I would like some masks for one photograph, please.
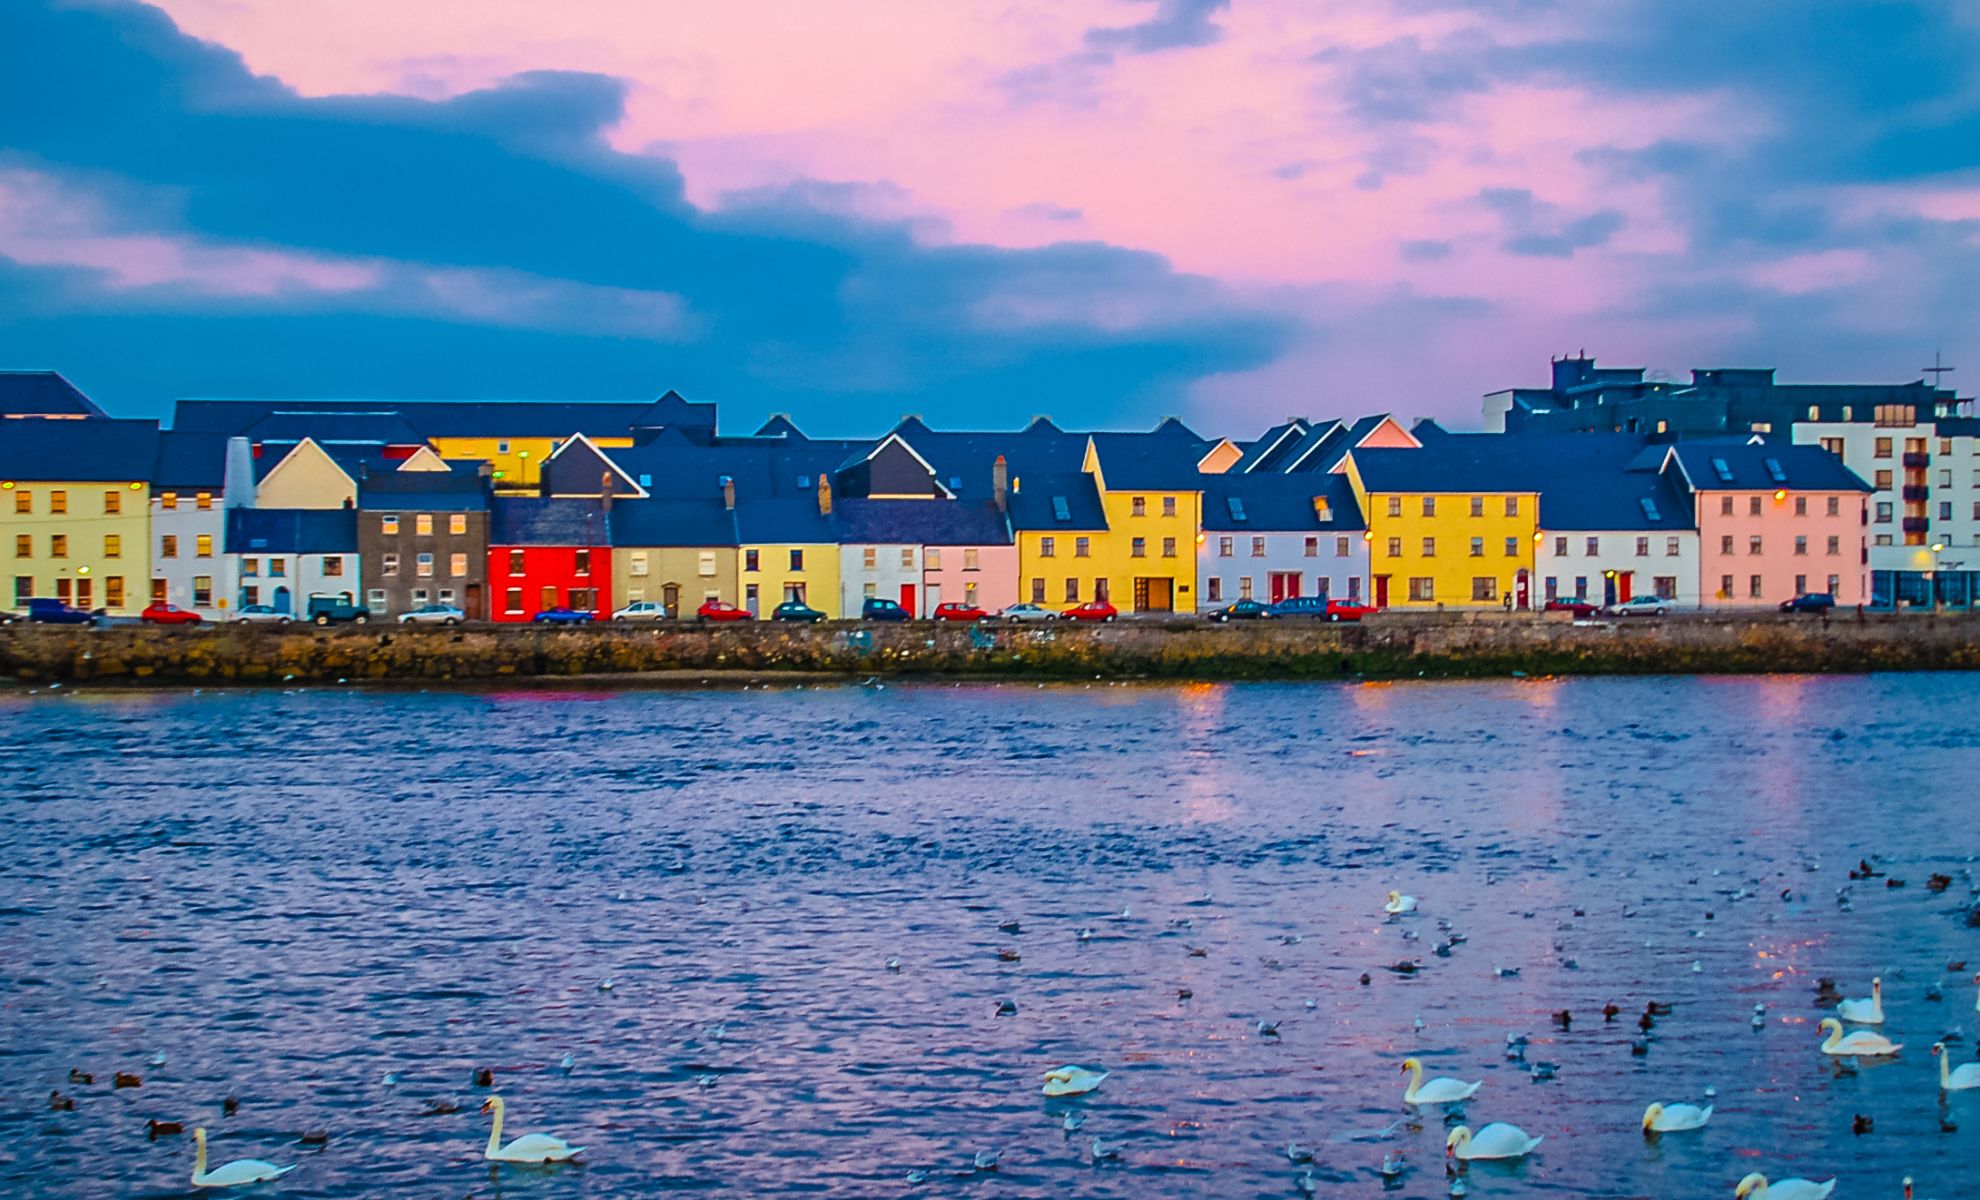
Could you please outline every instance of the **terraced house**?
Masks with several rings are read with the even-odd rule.
[[[1503,453],[1503,440],[1493,435],[1442,434],[1415,448],[1355,448],[1340,463],[1368,525],[1373,603],[1379,607],[1413,610],[1529,607],[1534,601],[1533,558],[1541,482],[1518,458]]]
[[[1270,603],[1301,597],[1335,598],[1360,602],[1367,593],[1369,568],[1368,544],[1358,503],[1347,477],[1337,474],[1241,474],[1234,472],[1204,478],[1202,532],[1197,540],[1198,609],[1206,611],[1243,598]]]
[[[23,417],[6,420],[0,430],[0,542],[10,554],[12,605],[24,609],[31,597],[53,598],[76,607],[119,615],[135,614],[149,601],[151,576],[150,528],[151,480],[157,465],[159,430],[156,422],[92,417],[81,419]]]
[[[365,607],[378,616],[397,615],[434,602],[460,608],[471,619],[488,619],[489,477],[485,464],[461,463],[446,471],[367,471],[359,483],[357,533]]]

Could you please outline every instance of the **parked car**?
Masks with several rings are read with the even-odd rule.
[[[743,622],[752,621],[756,618],[751,612],[721,600],[711,599],[703,603],[697,610],[697,619],[706,622]]]
[[[1093,600],[1065,610],[1061,615],[1066,619],[1077,621],[1098,622],[1112,622],[1118,618],[1118,611],[1109,601]]]
[[[1327,615],[1328,598],[1319,596],[1303,596],[1288,598],[1269,605],[1269,615],[1275,618],[1300,618],[1325,619]]]
[[[1326,608],[1326,619],[1335,622],[1346,621],[1357,622],[1380,611],[1376,606],[1364,604],[1354,600],[1342,599],[1329,599]]]
[[[1826,614],[1837,606],[1833,594],[1823,593],[1804,593],[1780,604],[1779,611],[1786,613]]]
[[[1651,594],[1637,596],[1610,606],[1608,611],[1616,617],[1642,616],[1664,616],[1670,603],[1666,598]]]
[[[532,623],[555,624],[589,624],[595,620],[595,613],[588,610],[577,610],[562,605],[540,611],[532,618]]]
[[[653,601],[635,601],[611,613],[611,619],[615,621],[660,621],[668,619],[669,615],[664,605]]]
[[[401,623],[422,624],[459,625],[466,616],[464,611],[454,606],[440,603],[429,603],[400,614],[398,619]]]
[[[827,617],[824,612],[810,607],[801,601],[791,600],[778,605],[772,612],[770,620],[815,623],[823,620]]]
[[[1242,599],[1212,610],[1205,614],[1206,619],[1224,623],[1234,620],[1247,620],[1268,619],[1275,615],[1270,606],[1253,599]]]
[[[932,614],[933,619],[940,621],[975,622],[989,619],[991,614],[978,606],[959,602],[946,602],[937,605]]]
[[[1548,600],[1543,607],[1544,612],[1569,612],[1577,619],[1584,619],[1599,614],[1602,610],[1602,605],[1580,597],[1567,597]]]
[[[28,607],[25,619],[31,623],[64,624],[90,624],[96,619],[93,613],[71,607],[56,599],[48,598],[30,598],[28,602]]]
[[[292,615],[265,604],[244,605],[236,610],[233,619],[235,623],[263,623],[283,625],[291,623]]]
[[[202,623],[202,618],[198,613],[163,602],[153,602],[140,612],[139,617],[141,621],[148,624],[171,625],[192,625]]]
[[[903,622],[911,619],[911,613],[896,601],[877,597],[866,597],[863,602],[860,619],[869,621],[888,622]]]
[[[1059,615],[1056,611],[1039,604],[1026,602],[1011,605],[1005,608],[997,615],[999,619],[1014,622],[1039,622],[1057,620]]]
[[[325,626],[336,623],[368,624],[372,618],[369,609],[339,595],[312,594],[308,599],[305,615],[316,626]]]

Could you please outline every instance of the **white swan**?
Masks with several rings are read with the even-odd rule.
[[[1053,1097],[1080,1095],[1095,1091],[1108,1076],[1108,1072],[1098,1072],[1074,1065],[1067,1065],[1046,1073],[1042,1090],[1044,1096]]]
[[[1955,1070],[1950,1067],[1949,1056],[1943,1043],[1934,1043],[1932,1053],[1940,1059],[1939,1083],[1942,1091],[1980,1089],[1980,1064],[1972,1063],[1964,1064]]]
[[[505,1112],[505,1103],[499,1095],[490,1095],[482,1107],[482,1113],[493,1112],[494,1118],[491,1133],[483,1155],[486,1160],[495,1162],[542,1163],[569,1161],[584,1148],[572,1146],[560,1138],[544,1134],[529,1134],[515,1139],[505,1146],[500,1142]]]
[[[1838,1004],[1836,1012],[1841,1019],[1852,1023],[1878,1025],[1884,1023],[1884,1014],[1881,1004],[1881,977],[1873,978],[1872,995],[1866,999],[1845,999]]]
[[[1876,1057],[1894,1055],[1902,1048],[1901,1044],[1894,1044],[1880,1034],[1867,1031],[1856,1031],[1844,1036],[1841,1022],[1835,1018],[1825,1018],[1820,1023],[1819,1029],[1828,1031],[1827,1036],[1820,1048],[1823,1053],[1835,1056],[1858,1055]]]
[[[1834,1189],[1836,1180],[1832,1179],[1818,1183],[1806,1179],[1794,1178],[1781,1180],[1771,1185],[1764,1175],[1753,1172],[1739,1182],[1734,1193],[1736,1200],[1824,1200]]]
[[[1449,1077],[1434,1078],[1427,1083],[1422,1080],[1423,1068],[1419,1059],[1411,1056],[1401,1064],[1400,1071],[1410,1075],[1411,1079],[1405,1090],[1404,1099],[1405,1104],[1446,1104],[1460,1102],[1472,1096],[1482,1085],[1482,1081],[1468,1083]]]
[[[1711,1104],[1702,1108],[1688,1104],[1670,1104],[1652,1103],[1646,1108],[1642,1121],[1643,1131],[1647,1134],[1696,1130],[1703,1127],[1709,1120],[1713,1112]]]
[[[1391,890],[1387,895],[1383,910],[1386,914],[1397,915],[1416,911],[1419,902],[1414,896],[1406,895],[1397,890]]]
[[[202,1127],[195,1127],[194,1134],[196,1149],[196,1159],[191,1178],[193,1187],[210,1189],[236,1187],[277,1179],[296,1168],[292,1166],[279,1166],[263,1160],[245,1159],[229,1162],[210,1172],[206,1171],[207,1153],[207,1131]]]
[[[1523,1157],[1537,1148],[1544,1138],[1529,1137],[1524,1131],[1513,1125],[1495,1122],[1484,1126],[1475,1134],[1467,1126],[1460,1126],[1453,1130],[1447,1139],[1447,1154],[1462,1160],[1509,1159]]]

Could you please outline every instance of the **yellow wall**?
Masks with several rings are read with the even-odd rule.
[[[767,619],[772,610],[785,600],[785,589],[790,583],[802,582],[805,586],[805,602],[831,619],[840,619],[840,547],[835,543],[816,544],[766,544],[744,545],[735,551],[737,584],[734,603],[747,606],[747,589],[752,584],[758,588],[757,615]],[[793,550],[803,552],[802,570],[790,569],[790,555]],[[751,552],[757,555],[757,569],[753,571],[747,566]]]
[[[1093,575],[1108,579],[1107,599],[1121,611],[1195,611],[1196,537],[1200,527],[1200,490],[1139,490],[1116,488],[1108,484],[1096,445],[1089,441],[1083,470],[1095,478],[1107,526],[1106,533],[1092,535]],[[1151,593],[1146,608],[1138,602],[1136,579],[1167,580],[1169,596],[1165,605]],[[1135,555],[1135,539],[1141,539],[1141,555]],[[1166,501],[1173,501],[1173,515],[1167,515]],[[1082,593],[1082,600],[1094,598],[1091,589]],[[1142,514],[1135,515],[1138,500]]]
[[[125,482],[68,482],[15,480],[0,488],[0,553],[7,561],[0,607],[24,609],[27,597],[60,597],[66,580],[68,601],[80,607],[104,608],[121,615],[137,614],[150,600],[150,485]],[[52,512],[55,492],[66,499],[66,513]],[[17,579],[33,579],[17,604]],[[53,538],[65,537],[64,555],[56,558]],[[18,538],[27,536],[29,554],[19,554]],[[28,497],[29,512],[17,512],[22,494]],[[113,591],[121,585],[122,604],[112,604]],[[105,511],[114,502],[118,512]]]
[[[564,437],[434,437],[429,440],[443,458],[484,460],[491,464],[495,472],[494,489],[499,494],[533,492],[539,482],[542,464],[568,435]],[[598,437],[587,434],[588,441],[600,449],[621,448],[633,445],[631,437]]]
[[[664,601],[666,584],[678,584],[680,589],[679,612],[670,612],[670,616],[691,618],[710,593],[732,604],[739,604],[741,593],[737,586],[738,554],[736,547],[622,547],[613,550],[613,611],[637,600]],[[713,574],[703,574],[701,567],[703,553],[713,555]],[[634,573],[643,555],[646,574]]]
[[[1018,602],[1034,602],[1033,579],[1045,580],[1045,595],[1039,603],[1051,609],[1060,610],[1094,598],[1094,580],[1105,572],[1097,547],[1108,537],[1105,529],[1079,530],[1066,528],[1047,531],[1022,531],[1017,534],[1019,573],[1016,592]],[[1089,557],[1081,558],[1076,555],[1076,542],[1081,536],[1089,540]],[[1076,598],[1068,600],[1065,588],[1068,578],[1077,582]],[[1053,539],[1054,553],[1048,557],[1042,552],[1045,539]]]
[[[355,503],[355,484],[316,443],[305,441],[296,445],[256,486],[255,506],[263,508],[319,509],[339,509]]]
[[[1538,500],[1536,493],[1367,493],[1350,461],[1348,472],[1369,525],[1371,576],[1388,576],[1386,606],[1399,610],[1447,608],[1503,609],[1505,598],[1515,594],[1517,573],[1525,568],[1531,587]],[[1411,579],[1431,579],[1432,599],[1411,600]],[[1474,599],[1474,579],[1490,578],[1494,585],[1491,599]],[[1472,516],[1472,499],[1482,499],[1482,515]],[[1472,539],[1482,539],[1482,555],[1472,556]],[[1434,539],[1434,553],[1425,554],[1424,538]],[[1424,500],[1434,501],[1434,514],[1424,515]],[[1400,515],[1391,515],[1391,499],[1399,502]],[[1508,516],[1504,507],[1511,499],[1517,512]],[[1513,555],[1506,554],[1506,538],[1512,538]],[[1380,597],[1379,585],[1370,592]]]

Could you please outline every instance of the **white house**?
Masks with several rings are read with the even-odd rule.
[[[160,433],[150,496],[151,562],[150,599],[197,611],[206,620],[224,620],[233,591],[231,561],[224,551],[228,439],[223,435],[166,431]],[[243,440],[240,451],[245,456],[248,448]]]
[[[1197,557],[1197,609],[1204,612],[1243,598],[1269,603],[1302,595],[1362,601],[1368,594],[1369,554],[1364,521],[1346,476],[1323,473],[1289,475],[1227,473],[1203,476],[1202,514]]]
[[[1674,608],[1695,608],[1701,604],[1700,540],[1692,503],[1679,478],[1660,470],[1667,447],[1648,445],[1634,434],[1589,433],[1562,435],[1523,435],[1509,441],[1508,452],[1528,455],[1541,488],[1534,572],[1539,582],[1534,604],[1575,598],[1610,605],[1648,594],[1662,597]]]

